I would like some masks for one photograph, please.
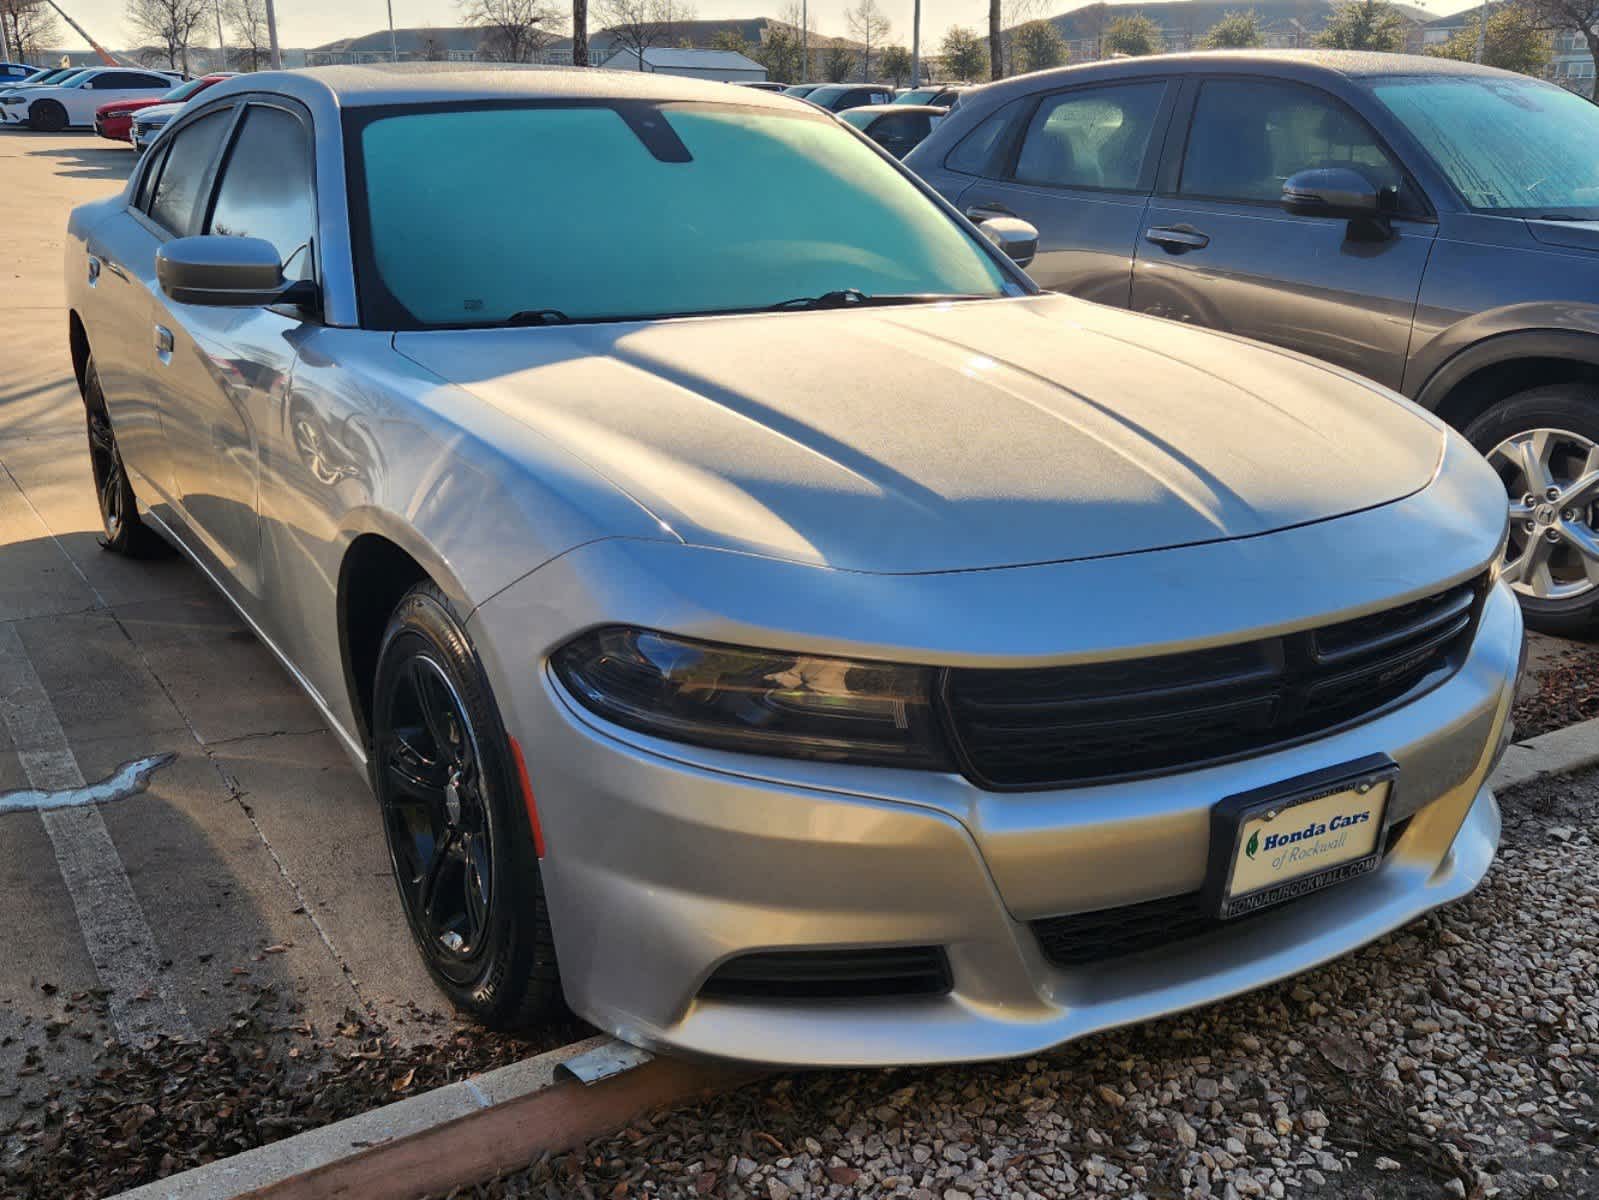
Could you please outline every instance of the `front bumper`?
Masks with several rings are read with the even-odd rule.
[[[489,604],[472,618],[511,728],[527,747],[547,845],[544,875],[567,997],[577,1012],[625,1041],[748,1062],[849,1066],[980,1060],[1030,1054],[1083,1035],[1184,1010],[1264,985],[1342,955],[1473,889],[1485,875],[1497,845],[1501,819],[1486,780],[1506,734],[1523,638],[1519,608],[1506,588],[1491,591],[1472,649],[1459,672],[1437,689],[1374,720],[1300,746],[1184,773],[1083,788],[996,795],[953,776],[756,758],[663,742],[604,725],[546,676],[510,684],[493,650],[523,642],[527,609]],[[1392,819],[1411,819],[1378,872],[1184,943],[1076,970],[1050,965],[1027,921],[1188,893],[1203,883],[1210,808],[1218,799],[1378,752],[1388,753],[1401,767]],[[713,970],[733,957],[757,951],[927,945],[946,948],[954,987],[939,998],[822,1002],[710,1000],[698,994]]]

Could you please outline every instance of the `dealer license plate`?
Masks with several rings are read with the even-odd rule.
[[[1210,889],[1219,916],[1225,919],[1239,917],[1369,873],[1380,865],[1389,804],[1398,770],[1390,758],[1380,755],[1225,800],[1213,811]]]

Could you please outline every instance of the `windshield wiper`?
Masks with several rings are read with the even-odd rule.
[[[545,309],[521,310],[507,317],[501,324],[508,326],[529,326],[563,324],[571,323],[572,319],[559,310],[545,307]]]
[[[992,298],[981,294],[939,293],[893,293],[871,294],[855,289],[841,289],[814,296],[798,297],[768,306],[768,311],[827,309],[840,308],[903,305],[948,301],[983,299]]]

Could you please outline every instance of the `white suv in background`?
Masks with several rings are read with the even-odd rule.
[[[114,67],[84,70],[58,86],[19,87],[0,96],[0,123],[10,126],[25,124],[34,131],[54,132],[70,127],[92,127],[96,109],[109,102],[164,95],[185,78],[180,72]]]

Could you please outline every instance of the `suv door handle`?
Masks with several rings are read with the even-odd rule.
[[[1145,234],[1146,240],[1176,254],[1206,247],[1209,242],[1208,236],[1186,226],[1154,227],[1147,230]]]
[[[172,331],[163,325],[156,325],[154,332],[154,341],[157,354],[165,361],[169,359],[174,349],[175,342]]]
[[[988,219],[1003,217],[1014,217],[1014,213],[1003,205],[992,202],[985,202],[973,205],[965,210],[965,215],[975,223],[979,224]]]

